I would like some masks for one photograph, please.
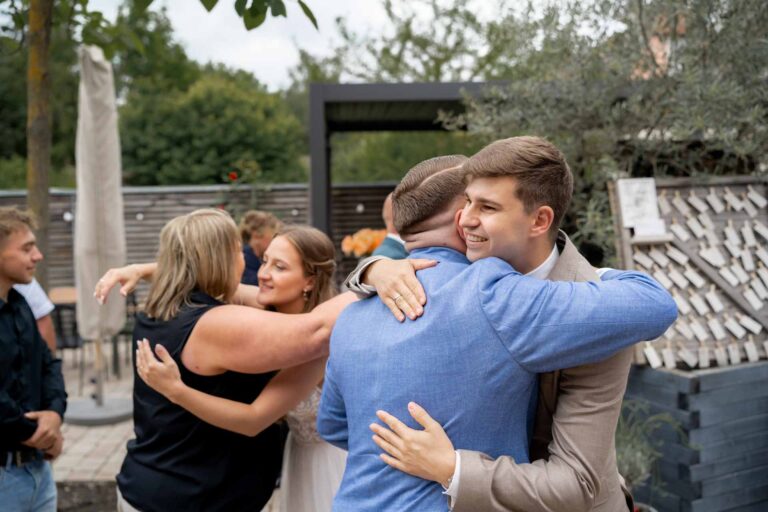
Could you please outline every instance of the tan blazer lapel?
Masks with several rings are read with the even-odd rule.
[[[599,277],[594,268],[578,251],[566,234],[560,231],[558,235],[558,247],[560,251],[560,256],[555,266],[548,277],[549,280],[556,281],[599,281]]]
[[[632,357],[632,348],[628,348],[603,361],[564,369],[558,372],[540,375],[541,383],[529,464],[517,464],[513,457],[505,456],[493,459],[479,452],[461,450],[461,474],[457,499],[453,503],[455,512],[499,512],[524,511],[557,512],[576,509],[596,512],[633,511],[631,498],[622,484],[617,470],[614,444],[610,438],[614,437]],[[561,232],[557,243],[560,254],[557,264],[548,277],[552,280],[586,281],[599,279],[595,271]]]
[[[538,404],[535,416],[533,434],[530,446],[530,460],[544,459],[548,461],[549,455],[548,447],[552,439],[552,422],[557,403],[560,371],[539,374],[539,391]],[[565,233],[560,230],[556,243],[560,254],[557,262],[547,279],[554,281],[597,281],[599,278],[590,264],[578,251]]]

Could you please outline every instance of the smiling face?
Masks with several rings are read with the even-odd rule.
[[[43,256],[37,247],[34,233],[25,227],[10,233],[0,247],[0,280],[10,284],[23,284],[31,282],[34,276],[37,263],[42,260]]]
[[[546,233],[551,221],[546,226],[542,226],[542,215],[551,212],[551,208],[545,206],[537,208],[531,212],[527,212],[523,203],[516,195],[517,183],[513,177],[496,177],[494,178],[478,178],[471,181],[466,189],[466,203],[459,222],[466,238],[467,256],[470,261],[493,256],[503,259],[519,271],[525,273],[531,269],[530,255],[533,251],[534,245],[540,242],[542,233]]]
[[[302,262],[299,252],[284,236],[276,236],[266,249],[263,256],[263,262],[258,272],[259,290],[259,302],[265,306],[271,306],[284,313],[300,313],[304,306],[304,291],[312,290],[314,278],[310,276],[305,276]]]

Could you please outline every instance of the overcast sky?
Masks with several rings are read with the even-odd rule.
[[[177,40],[182,43],[191,58],[204,63],[210,61],[223,63],[231,67],[249,70],[272,90],[288,85],[288,70],[298,63],[298,47],[307,49],[314,54],[327,54],[337,38],[334,19],[340,16],[346,18],[352,26],[362,32],[369,30],[380,31],[385,21],[380,0],[304,0],[313,10],[320,27],[319,32],[304,15],[295,0],[286,0],[288,18],[268,18],[262,26],[249,32],[245,30],[242,21],[234,11],[234,0],[221,0],[209,14],[198,0],[154,0],[152,8],[167,7]],[[91,9],[102,11],[110,20],[114,20],[120,0],[90,0]]]

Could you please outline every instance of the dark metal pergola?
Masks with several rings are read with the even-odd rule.
[[[311,164],[309,217],[312,225],[330,234],[331,228],[331,153],[330,138],[333,132],[368,131],[439,131],[444,130],[437,121],[439,111],[458,113],[464,112],[463,97],[479,95],[488,84],[484,82],[455,82],[451,83],[354,84],[310,84],[310,152]]]

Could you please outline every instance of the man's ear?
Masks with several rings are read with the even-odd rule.
[[[457,231],[460,238],[466,243],[466,237],[463,229],[460,224],[463,208],[457,211],[454,217],[454,225]]]
[[[550,206],[544,205],[537,208],[532,217],[532,221],[530,232],[531,238],[536,238],[548,234],[554,220],[554,211]]]

